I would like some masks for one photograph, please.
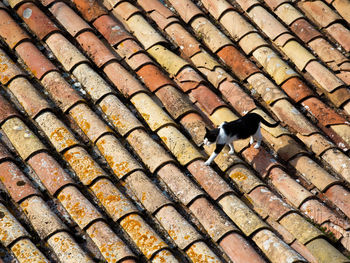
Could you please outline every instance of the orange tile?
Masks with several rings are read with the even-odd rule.
[[[29,67],[34,76],[40,79],[49,72],[52,71],[56,70],[56,67],[41,53],[33,43],[29,42],[23,42],[18,45],[15,49],[28,67]]]
[[[148,64],[143,66],[136,71],[136,72],[141,79],[152,92],[153,92],[166,85],[172,85],[173,82],[170,80],[168,76],[163,73],[158,67],[152,64]]]
[[[0,178],[1,182],[9,193],[11,197],[15,202],[19,203],[28,197],[34,195],[40,195],[40,193],[33,185],[29,180],[16,165],[12,162],[7,162],[0,163],[0,172],[1,170]]]
[[[54,195],[58,192],[65,186],[74,182],[71,178],[58,163],[55,159],[48,154],[44,152],[43,153],[39,153],[28,159],[28,163],[33,169],[47,189],[50,194]]]
[[[200,85],[199,87],[193,90],[189,93],[191,100],[195,103],[197,102],[200,106],[200,108],[210,115],[218,108],[225,105],[225,103],[212,91],[206,86],[204,85]]]
[[[202,160],[197,160],[188,165],[187,168],[191,173],[196,180],[207,193],[215,200],[219,199],[222,196],[228,193],[234,192],[232,188],[210,167],[206,166]]]
[[[297,103],[306,98],[310,96],[314,96],[314,92],[301,80],[297,77],[289,78],[286,82],[281,85],[281,87],[288,95],[291,98]]]
[[[128,58],[125,58],[125,62],[130,66],[132,70],[136,71],[143,66],[147,65],[148,64],[153,64],[154,62],[147,53],[143,52],[139,52],[137,53],[132,55]]]
[[[350,13],[349,9],[350,7],[350,3],[348,1],[344,0],[335,0],[331,2],[333,3],[332,4],[336,9],[341,16],[349,23],[350,23]]]
[[[303,41],[307,43],[321,36],[320,32],[315,29],[306,19],[302,18],[297,20],[290,25],[290,29]]]
[[[112,60],[116,60],[117,58],[100,40],[95,34],[89,31],[87,31],[78,35],[76,38],[79,43],[86,53],[94,62],[98,67],[101,67],[107,63]]]
[[[59,32],[60,31],[56,25],[34,4],[30,2],[29,3],[25,3],[18,8],[17,12],[18,14],[24,21],[33,32],[42,40],[46,38],[55,32]]]
[[[128,63],[128,59],[129,59],[133,56],[138,54],[141,53],[145,54],[146,52],[136,41],[134,38],[128,38],[117,44],[114,48],[115,50],[121,58],[126,60]]]
[[[81,32],[85,30],[91,30],[91,27],[80,17],[72,10],[69,6],[62,2],[58,2],[51,6],[50,9],[51,12],[64,28],[74,37]]]
[[[335,90],[331,93],[326,94],[327,96],[336,107],[340,107],[348,101],[349,101],[350,97],[350,90],[346,87],[342,87]]]
[[[220,58],[227,66],[231,67],[233,72],[240,80],[244,80],[253,74],[260,71],[256,66],[241,53],[233,46],[226,46],[217,52],[217,54]]]
[[[99,17],[107,14],[107,12],[102,6],[101,7],[97,1],[79,0],[74,0],[73,2],[78,10],[79,10],[84,18],[85,19],[89,22],[93,22],[95,20]]]
[[[345,49],[346,52],[350,52],[350,31],[343,25],[339,23],[336,23],[331,25],[325,30]]]
[[[30,38],[26,32],[17,24],[15,20],[10,17],[8,13],[4,10],[0,10],[1,21],[0,22],[0,34],[3,39],[9,46],[12,49],[20,42],[24,40],[29,40]]]
[[[161,3],[158,1],[138,1],[138,2],[147,12],[152,19],[157,23],[159,27],[163,30],[167,29],[168,26],[174,23],[180,22],[178,18],[174,16],[174,14]]]

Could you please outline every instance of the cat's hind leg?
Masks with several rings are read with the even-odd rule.
[[[221,151],[224,148],[225,144],[217,144],[215,149],[214,151],[205,163],[205,165],[209,166],[215,158]]]
[[[262,137],[260,125],[259,126],[256,132],[252,137],[257,141],[256,146],[255,144],[254,148],[257,149],[260,147],[262,141]]]
[[[234,154],[234,149],[233,142],[231,142],[228,144],[230,149],[229,154],[232,155]]]

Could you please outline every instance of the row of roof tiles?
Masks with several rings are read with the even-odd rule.
[[[105,56],[100,55],[101,53],[96,53],[96,47],[99,47],[103,50],[107,48],[100,41],[88,42],[94,39],[94,34],[89,31],[74,35],[86,53],[94,61],[97,67],[103,67],[103,70],[113,83],[122,91],[123,94],[132,99],[130,100],[153,131],[157,132],[163,141],[168,146],[168,150],[174,153],[175,156],[181,164],[186,166],[202,186],[215,200],[220,200],[218,202],[226,213],[240,228],[248,236],[258,230],[249,230],[249,227],[244,227],[244,222],[241,223],[238,220],[242,217],[239,216],[240,211],[248,211],[246,206],[241,207],[241,201],[231,194],[227,194],[234,191],[227,186],[219,177],[211,184],[208,177],[198,174],[198,166],[201,170],[209,168],[203,167],[203,163],[201,161],[192,162],[198,158],[202,157],[196,153],[188,143],[188,151],[186,146],[179,146],[186,138],[173,125],[176,125],[163,111],[160,110],[147,93],[145,89],[117,63],[120,59],[114,55],[111,56],[108,52],[104,52]],[[121,116],[114,117],[115,115],[108,114],[107,111],[116,113],[116,110],[111,110],[115,105],[122,105],[109,87],[108,84],[100,85],[105,93],[97,94],[95,93],[94,89],[96,86],[92,86],[91,84],[89,89],[89,81],[83,81],[86,76],[90,76],[89,80],[94,79],[96,81],[97,78],[99,84],[105,82],[96,74],[86,62],[88,61],[61,34],[54,33],[57,31],[57,27],[53,24],[51,34],[53,35],[48,36],[49,33],[42,34],[35,31],[35,27],[40,28],[38,22],[33,22],[34,25],[31,25],[31,22],[27,23],[32,30],[37,33],[39,38],[46,39],[45,41],[58,59],[67,70],[72,71],[73,75],[82,82],[87,91],[95,102],[102,105],[101,108],[109,116],[111,116],[111,120],[115,120],[117,130],[128,122],[122,122],[117,118]],[[307,201],[310,198],[311,194],[306,192],[301,186],[297,184],[284,172],[277,167],[281,165],[276,163],[267,152],[263,152],[263,150],[258,153],[252,152],[251,149],[244,150],[246,146],[242,147],[243,155],[263,177],[268,176],[277,189],[293,204],[297,207],[302,204],[304,207],[312,206],[305,211],[309,212],[309,216],[313,217],[311,211],[315,213],[315,208],[322,207],[323,210],[329,211],[330,217],[326,219],[329,220],[334,213],[314,199]],[[217,124],[221,122],[223,118],[236,118],[236,116],[229,110],[229,107],[225,105],[225,103],[217,97],[213,92],[211,92],[205,82],[191,67],[192,66],[183,60],[174,56],[177,59],[178,63],[175,68],[168,68],[175,65],[164,65],[160,62],[170,75],[180,79],[177,82],[179,86],[183,89],[181,83],[191,84],[191,81],[194,85],[190,86],[190,89],[187,88],[184,89],[185,92],[190,91],[189,95],[191,100],[211,118]],[[76,121],[85,133],[97,146],[103,155],[108,158],[106,158],[111,167],[118,177],[123,177],[126,174],[122,171],[121,175],[119,174],[121,170],[124,170],[123,164],[121,168],[120,164],[114,165],[116,161],[107,154],[111,153],[111,149],[105,149],[105,146],[113,145],[114,148],[122,149],[112,135],[108,134],[111,131],[108,127],[104,128],[104,125],[97,125],[100,121],[98,117],[93,117],[91,110],[84,104],[78,103],[81,102],[81,98],[73,98],[72,102],[68,99],[68,103],[64,105],[67,102],[67,98],[62,99],[62,102],[58,103],[63,111],[69,113]],[[300,216],[296,219],[297,214],[293,213],[289,216],[290,210],[282,212],[283,213],[275,218],[270,224],[281,220],[278,224],[282,224],[283,227],[287,227],[288,231],[297,238],[297,240],[292,240],[295,248],[306,257],[312,257],[312,255],[308,254],[310,251],[317,254],[317,251],[314,251],[317,246],[327,246],[327,251],[333,251],[334,254],[330,254],[341,261],[345,259],[336,250],[332,249],[329,243],[317,239],[320,234]],[[192,123],[200,123],[202,128],[204,121],[199,115],[195,113],[197,109],[190,105],[190,100],[186,99],[186,97],[175,89],[175,84],[171,80],[164,76],[163,78],[166,84],[160,84],[159,87],[155,87],[154,90],[149,89],[163,102],[163,104],[174,119],[182,118],[180,122],[185,128],[193,126]],[[167,162],[172,161],[171,158],[163,158],[167,155],[165,152],[162,152],[161,147],[159,151],[159,158],[151,158],[154,155],[154,148],[160,148],[153,143],[147,143],[147,147],[140,145],[149,139],[148,135],[138,128],[143,126],[135,118],[131,118],[136,120],[130,123],[136,123],[136,127],[133,126],[130,130],[127,130],[124,134],[120,132],[122,135],[126,135],[126,137],[131,146],[132,146],[152,173]],[[157,67],[150,64],[153,64],[152,60],[148,57],[141,47],[137,45],[130,35],[125,37],[126,40],[119,43],[117,48],[115,47],[118,54],[123,54],[122,52],[126,52],[123,58],[138,73],[141,69],[144,69],[144,75],[138,75],[147,77],[151,75],[161,76],[165,75]],[[234,160],[233,164],[227,164],[227,160],[223,160],[224,162],[218,166],[225,172],[230,166],[235,165],[232,169],[233,173],[230,174],[231,179],[241,186],[240,189],[244,189],[246,187],[250,188],[247,193],[259,193],[256,187],[260,185],[264,187],[259,190],[263,197],[266,193],[276,196],[246,167],[241,165],[242,161],[240,160]],[[305,158],[301,158],[298,155],[297,158],[292,158],[301,153],[299,149],[296,149],[292,156],[287,157],[287,160],[292,160],[291,162],[297,167],[299,160],[307,160],[302,163],[309,163],[309,166],[314,169],[322,171],[321,173],[324,178],[330,178],[329,184],[320,189],[325,190],[326,188],[333,189],[340,189],[340,191],[344,192],[344,198],[346,198],[347,190],[338,185],[334,185],[335,179],[332,180],[333,177],[312,161],[313,160],[306,156],[301,156]],[[281,255],[280,254],[275,259],[273,255],[275,248],[262,246],[262,241],[266,241],[267,237],[274,239],[274,242],[282,242],[271,232],[264,230],[265,227],[262,223],[262,230],[257,233],[255,232],[253,239],[266,254],[271,261],[281,262]],[[52,67],[50,65],[45,68],[42,68],[43,71],[38,74],[36,69],[29,64],[36,60],[25,59],[25,54],[22,57],[34,75],[40,79],[44,85],[46,76],[55,74],[55,82],[57,79],[57,69],[54,66]],[[56,133],[51,133],[53,140],[57,140],[56,138],[62,136],[64,138],[63,148],[61,142],[58,147],[53,143],[55,147],[60,153],[78,142],[75,142],[65,134],[62,136],[61,132],[57,136]],[[191,200],[195,200],[189,207],[194,214],[200,218],[204,215],[198,214],[199,212],[196,208],[201,209],[206,206],[203,202],[203,198],[196,199],[195,197],[189,200],[188,203],[184,202],[184,204],[190,204]],[[130,59],[138,54],[134,55],[135,49],[132,49],[131,55],[126,55],[130,52],[130,45],[125,45],[127,48],[124,48],[124,42],[133,43],[132,46],[136,47],[136,52],[143,55],[142,64],[137,66],[131,62]],[[88,22],[95,20],[95,18],[104,15],[108,14],[99,7],[96,7],[96,9],[90,9],[89,15],[84,15]],[[220,244],[227,254],[229,251],[231,252],[233,238],[237,239],[238,235],[230,235],[226,237],[226,235]],[[174,54],[162,46],[150,46],[148,50],[153,56],[163,50],[162,56],[166,56]],[[133,91],[126,88],[125,85],[120,85],[120,79],[117,79],[115,75],[117,72],[119,78],[122,74],[126,74],[124,82],[131,80],[134,80],[133,84],[136,83],[133,87]],[[299,234],[300,228],[293,229],[295,220],[301,220],[301,224],[308,229],[306,232],[311,231],[307,237],[303,237],[305,230]],[[167,99],[169,93],[174,94],[173,97],[181,98],[179,101],[173,100],[182,104],[187,101],[185,108],[183,105],[176,107],[171,104]],[[234,81],[228,81],[225,87],[228,91],[238,89],[241,95],[243,92],[239,90],[241,88]],[[38,120],[39,123],[42,116],[42,125],[45,125],[50,118],[48,117],[51,114],[39,113],[35,119]],[[138,14],[134,22],[131,22],[127,25],[130,27],[133,25],[136,26],[142,21],[145,21],[144,18]],[[288,260],[288,258],[295,257],[295,260],[300,260],[290,249],[288,253],[284,254],[285,257],[284,260]],[[288,193],[289,188],[294,185],[293,191],[298,190],[299,187],[299,195],[297,195],[296,200],[294,196]],[[30,5],[29,9],[22,9],[23,18],[25,20],[25,10],[32,10],[38,8],[33,4],[25,4],[23,6]],[[254,184],[249,184],[245,182],[245,179],[241,179],[245,177],[247,172],[253,180]],[[92,3],[83,2],[83,3],[76,3],[79,10],[82,11],[82,9]],[[256,218],[254,224],[255,229],[259,229],[258,227],[260,224],[254,213],[251,213],[251,217]],[[70,10],[72,16],[74,13],[72,13],[68,6],[62,3],[52,5],[51,9],[54,9],[54,6],[60,4],[65,10]],[[343,210],[346,210],[346,202],[339,202],[339,195],[333,199],[343,206]],[[135,188],[140,187],[139,183],[134,184],[135,187],[133,190],[137,196],[141,194],[140,190],[135,190]],[[205,104],[208,98],[212,97],[215,106]],[[20,43],[15,50],[21,55],[19,51],[21,45],[28,45],[29,42]],[[94,25],[101,18],[116,22],[107,16],[102,16],[94,22]],[[151,156],[147,154],[147,148],[149,151],[149,145],[153,145]],[[145,38],[148,42],[150,38],[140,37],[139,39],[147,50],[147,42],[146,47],[142,41]],[[39,21],[42,21],[48,18],[41,15],[39,9],[37,11],[41,17]],[[110,99],[109,104],[102,104],[102,101],[105,101],[104,97]],[[46,83],[47,87],[52,87],[53,82],[49,80]],[[179,114],[174,109],[182,110],[188,108],[189,109]],[[153,74],[149,74],[150,71],[144,69],[147,66],[153,70]],[[310,170],[307,176],[313,180],[312,172]],[[341,152],[335,152],[342,157],[346,162],[346,156],[341,155]],[[29,154],[28,156],[36,152],[40,152],[40,147]],[[307,253],[307,249],[303,249],[303,244],[309,244]],[[57,101],[58,94],[57,93],[51,97]],[[197,141],[195,136],[193,138],[198,144],[200,143],[199,137],[197,137]],[[126,2],[124,2],[131,10],[133,6]],[[161,160],[158,165],[153,163],[154,160]],[[128,21],[133,15],[129,14],[126,16]],[[334,221],[339,221],[339,217],[335,215]],[[274,246],[280,249],[288,249],[282,245],[282,247]],[[283,224],[281,218],[293,218],[289,220],[283,220]],[[169,176],[164,175],[165,177],[160,176],[164,180],[167,177],[169,181]],[[134,171],[142,168],[136,165]],[[67,96],[72,95],[71,91],[67,91]],[[163,198],[157,197],[155,198],[159,202]],[[205,94],[210,92],[207,97],[202,96],[203,93]],[[150,193],[154,191],[154,186],[151,185],[150,187],[152,190]],[[91,124],[96,126],[90,131]],[[301,169],[308,170],[303,164]],[[324,149],[320,150],[321,154],[325,153]],[[76,32],[77,30],[73,29],[67,31]],[[49,125],[46,128],[51,129],[53,126]],[[191,129],[188,129],[191,135],[193,134],[193,129],[191,133]],[[264,210],[265,215],[268,214],[266,208]],[[224,73],[223,68],[218,74]],[[230,47],[229,51],[233,51],[233,47]],[[303,135],[310,135],[313,131]],[[296,145],[296,142],[291,143],[292,146]],[[255,197],[254,201],[257,202],[258,197]],[[201,221],[205,228],[205,221]],[[141,198],[138,198],[142,200],[144,197],[142,193]],[[116,11],[112,13],[119,13],[116,7]],[[86,34],[85,38],[79,36]],[[213,186],[218,186],[217,189],[212,188]],[[63,25],[65,24],[56,16]],[[146,28],[151,26],[146,23]],[[346,224],[341,226],[346,229]],[[12,79],[6,79],[6,83]],[[191,122],[183,122],[184,119]],[[287,155],[290,155],[289,151],[286,151]],[[164,168],[170,166],[171,164],[164,166]],[[218,241],[218,239],[214,237],[214,241]],[[342,223],[336,222],[336,224],[341,225]],[[127,178],[131,177],[130,174],[127,175]],[[91,14],[96,17],[89,17]],[[329,160],[332,160],[332,156],[329,157]],[[158,175],[163,168],[160,168]],[[38,53],[35,48],[31,48]],[[326,191],[334,193],[336,191]],[[188,198],[186,193],[184,198]],[[318,223],[322,223],[323,218]],[[86,120],[87,116],[92,115]],[[21,143],[16,144],[20,147]],[[116,27],[118,31],[119,24]],[[116,154],[111,154],[112,156],[116,156]],[[343,175],[346,175],[346,169]],[[127,182],[128,185],[134,185]],[[233,204],[240,202],[235,206]],[[161,42],[165,41],[164,37]],[[217,62],[213,65],[216,67]],[[162,120],[161,124],[157,123]],[[106,139],[109,138],[108,142],[106,142]],[[309,242],[316,238],[315,241]],[[191,250],[190,255],[194,252]],[[123,15],[125,10],[121,12]],[[152,84],[153,81],[147,83]],[[250,111],[256,107],[249,109]],[[256,209],[258,211],[263,208]],[[145,31],[140,31],[140,34]],[[198,66],[198,69],[201,70],[201,68]],[[22,73],[15,76],[20,76]],[[102,143],[99,146],[99,141]],[[129,170],[126,171],[126,173],[129,173]],[[240,210],[237,211],[237,206]],[[207,232],[210,227],[207,227]],[[95,75],[93,79],[91,76]],[[112,24],[114,29],[115,25]],[[276,208],[272,209],[273,212]],[[21,9],[21,5],[18,10]],[[76,70],[81,67],[80,70]],[[240,79],[246,79],[246,77]],[[285,121],[284,118],[280,118]],[[287,182],[281,182],[287,180]],[[169,182],[174,184],[175,182]],[[330,198],[332,194],[329,194]],[[229,256],[233,257],[233,254]],[[184,72],[181,74],[179,72]],[[262,157],[256,158],[258,156]],[[199,202],[197,200],[202,200]],[[63,107],[60,104],[63,104]]]

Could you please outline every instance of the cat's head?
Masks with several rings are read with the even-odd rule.
[[[219,133],[219,129],[218,128],[211,130],[209,130],[206,126],[205,130],[206,128],[206,134],[205,134],[203,143],[206,145],[209,145],[216,142],[217,137]]]

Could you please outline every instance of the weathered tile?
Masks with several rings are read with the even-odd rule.
[[[68,184],[72,184],[74,182],[69,175],[65,171],[57,162],[56,160],[47,153],[43,152],[35,155],[28,160],[28,163],[33,169],[47,189],[51,195],[55,195],[60,189]]]
[[[126,245],[110,228],[107,224],[102,221],[98,221],[89,227],[86,231],[97,246],[108,263],[109,262],[120,262],[127,257],[134,257],[134,255],[131,251]]]
[[[103,70],[110,80],[124,96],[129,97],[130,97],[135,94],[142,91],[146,91],[146,89],[124,68],[118,63],[116,62],[112,62],[105,66]]]
[[[87,30],[91,30],[91,27],[82,19],[66,4],[62,2],[58,2],[51,6],[50,9],[51,12],[64,28],[74,37],[81,32]]]
[[[163,127],[170,124],[174,124],[174,121],[165,112],[148,94],[144,93],[138,93],[131,98],[131,101],[137,109],[138,111],[153,131],[159,130],[159,128]]]
[[[332,143],[323,136],[317,133],[309,136],[303,136],[299,134],[296,136],[303,141],[303,143],[317,155],[321,155],[322,154],[326,151],[334,147],[334,144]]]
[[[263,252],[268,258],[272,262],[286,263],[289,262],[308,262],[304,258],[292,249],[285,243],[281,240],[272,232],[268,230],[262,230],[256,234],[253,238],[254,241]]]
[[[218,50],[217,54],[220,58],[227,66],[231,67],[233,72],[240,80],[244,80],[253,74],[259,72],[260,70],[248,59],[239,52],[234,46],[230,45],[223,48],[219,51]]]
[[[191,23],[192,28],[193,28],[197,35],[201,36],[202,40],[214,53],[216,52],[225,46],[230,45],[233,43],[206,18],[204,17],[196,17]]]
[[[136,41],[133,37],[129,37],[131,38],[128,38],[119,43],[120,44],[115,45],[114,49],[123,60],[124,58],[127,63],[131,61],[128,61],[128,59],[132,57],[142,53],[143,54],[146,52]],[[153,61],[149,62],[152,63],[152,62]]]
[[[88,153],[83,147],[77,146],[79,147],[74,147],[65,151],[63,155],[65,159],[69,164],[84,185],[90,185],[96,178],[108,176],[106,174],[97,163]]]
[[[87,31],[78,35],[76,38],[79,43],[86,53],[89,58],[93,60],[95,64],[99,67],[101,67],[110,61],[117,58],[104,44],[93,32]]]
[[[286,2],[290,2],[290,0],[264,0],[265,3],[273,10],[275,10],[277,7]]]
[[[17,239],[23,237],[28,237],[28,233],[27,232],[23,227],[17,220],[8,210],[1,202],[0,204],[0,216],[1,214],[0,223],[0,240],[3,246],[7,246]]]
[[[334,0],[336,1],[332,1],[333,8],[334,7],[335,7],[338,13],[349,23],[350,23],[350,15],[349,11],[350,5],[348,1],[344,0]]]
[[[98,219],[102,219],[102,215],[98,211],[83,195],[75,186],[68,186],[63,189],[58,195],[57,197],[64,207],[68,212],[73,219],[79,226],[79,227],[84,228],[88,225],[93,221]]]
[[[0,64],[1,68],[0,81],[3,85],[5,85],[14,78],[21,75],[25,75],[24,71],[21,70],[7,55],[1,48],[0,51]]]
[[[280,48],[281,48],[289,41],[297,39],[290,33],[285,33],[281,35],[274,40],[274,43]]]
[[[13,118],[15,117],[16,119],[20,117],[18,113],[10,103],[4,97],[0,95],[0,124],[2,124],[11,118]]]
[[[256,232],[269,226],[261,219],[241,200],[236,196],[231,194],[224,197],[218,202],[224,211],[246,236],[249,236],[255,232]]]
[[[36,119],[41,129],[45,132],[46,136],[50,139],[50,141],[56,149],[57,151],[61,152],[70,147],[77,145],[79,142],[73,135],[66,125],[59,120],[52,112],[45,112],[36,118]]]
[[[162,140],[166,145],[169,151],[171,151],[177,159],[181,165],[186,165],[191,162],[195,160],[203,157],[201,153],[197,149],[178,129],[171,125],[159,129],[157,133]]]
[[[18,203],[30,196],[35,195],[40,195],[40,193],[33,185],[29,180],[16,165],[12,162],[4,162],[0,164],[0,179],[3,184],[13,200]]]
[[[193,3],[190,1],[185,0],[175,1],[171,0],[170,2],[172,5],[176,10],[184,21],[187,23],[188,23],[195,17],[199,15],[203,15],[202,11]]]
[[[114,136],[110,135],[105,135],[96,142],[96,145],[104,157],[116,176],[120,179],[127,175],[136,170],[141,169],[140,165],[122,145]]]
[[[197,113],[190,113],[188,114],[187,114],[179,120],[180,123],[191,136],[192,140],[194,141],[197,146],[199,146],[203,143],[203,139],[205,134],[206,121]]]
[[[202,160],[198,160],[191,163],[187,166],[187,168],[193,176],[205,191],[215,200],[219,199],[222,196],[233,191],[227,183],[210,167],[206,166]]]
[[[149,89],[153,92],[164,86],[168,85],[172,85],[173,83],[158,67],[152,64],[148,64],[144,66],[137,70],[137,74]]]
[[[181,170],[172,163],[170,163],[160,168],[157,172],[157,175],[162,179],[171,190],[178,199],[185,205],[186,205],[193,200],[199,196],[204,194],[202,190],[197,187],[185,174],[181,172]]]
[[[306,199],[312,196],[312,195],[309,191],[299,184],[280,168],[273,168],[270,173],[270,178],[272,183],[276,188],[279,191],[287,198],[289,202],[293,204],[295,207],[299,207],[299,205],[303,203]]]
[[[64,67],[67,71],[69,71],[79,64],[86,62],[88,62],[87,58],[70,42],[61,34],[60,33],[56,33],[47,38],[46,42],[56,57]]]
[[[212,91],[206,86],[204,85],[200,85],[199,87],[193,90],[189,93],[191,100],[195,103],[197,102],[201,109],[210,115],[218,108],[225,105],[225,103]]]
[[[298,156],[291,160],[290,159],[290,163],[306,178],[320,190],[322,191],[327,188],[331,185],[338,181],[337,179],[330,174],[324,169],[319,165],[307,156]]]
[[[259,254],[251,245],[248,241],[243,238],[240,234],[236,233],[233,232],[223,238],[222,239],[219,244],[223,248],[225,252],[230,258],[235,260],[235,262],[245,263],[246,262],[253,261],[251,262],[262,263],[266,261],[259,255]]]
[[[311,40],[315,40],[316,38],[321,37],[321,35],[306,19],[302,18],[302,19],[297,20],[293,23],[290,25],[290,29],[302,40],[307,43],[311,41]]]
[[[223,14],[219,21],[236,41],[240,41],[241,40],[243,36],[247,35],[249,33],[257,32],[257,29],[256,29],[248,22],[244,19],[242,15],[235,11],[228,11]]]
[[[326,27],[330,24],[336,20],[340,19],[341,17],[334,12],[333,11],[327,4],[321,1],[302,1],[304,2],[299,2],[297,5],[307,16],[313,22],[321,27]]]
[[[349,193],[343,186],[339,185],[334,185],[325,191],[325,195],[337,206],[349,217],[350,213],[350,210]]]
[[[194,201],[189,207],[192,212],[199,220],[208,233],[214,241],[217,241],[229,232],[237,230],[235,226],[216,210],[214,206],[208,202],[207,198],[199,198]]]
[[[162,146],[157,143],[149,136],[145,130],[141,129],[138,129],[133,131],[128,135],[127,139],[130,144],[133,148],[136,153],[138,154],[142,161],[152,173],[156,170],[161,166],[168,162],[175,161],[165,150]]]
[[[243,51],[248,55],[249,55],[257,49],[258,48],[267,45],[267,42],[257,33],[253,32],[241,37],[243,38],[239,40],[239,44]]]
[[[174,241],[180,248],[180,249],[184,249],[188,247],[192,243],[198,240],[202,239],[201,235],[197,232],[193,226],[187,222],[185,218],[180,215],[173,206],[169,205],[160,209],[155,215],[155,216],[166,230],[170,236]]]
[[[45,75],[42,80],[42,84],[48,92],[50,96],[56,103],[59,108],[64,112],[68,111],[72,106],[78,103],[84,101],[78,94],[65,80],[58,72],[54,71]]]
[[[11,251],[13,252],[17,259],[20,263],[28,262],[28,260],[32,262],[37,262],[48,263],[50,262],[38,248],[29,239],[22,239],[17,242],[11,247]]]
[[[336,263],[345,262],[349,260],[335,248],[330,244],[329,245],[328,241],[322,238],[317,238],[319,239],[314,240],[307,244],[306,245],[307,249],[316,257],[319,262],[332,262]]]
[[[350,52],[350,31],[343,25],[339,23],[335,23],[327,27],[326,31],[344,48],[346,52]]]
[[[82,262],[91,263],[95,262],[87,254],[86,252],[82,250],[73,238],[66,232],[59,232],[50,237],[47,241],[49,245],[53,250],[59,259],[60,260],[64,262],[64,261],[68,261],[74,263],[80,263]]]
[[[0,10],[1,21],[0,22],[0,34],[3,39],[9,46],[12,50],[19,42],[26,40],[29,40],[30,38],[27,33],[23,30],[21,28],[13,18],[9,15],[7,11],[3,10]]]
[[[17,13],[29,27],[38,37],[42,40],[46,38],[50,35],[56,32],[60,31],[56,25],[34,4],[31,2],[30,2],[22,4],[17,11]]]
[[[299,43],[296,41],[292,40],[287,42],[282,49],[284,52],[292,61],[300,71],[303,71],[306,65],[311,61],[316,59],[312,54]]]
[[[175,80],[184,92],[187,92],[196,88],[201,84],[205,82],[204,78],[199,75],[192,67],[186,66],[180,70],[177,75]]]
[[[291,98],[297,103],[306,98],[306,97],[313,96],[314,94],[312,90],[303,82],[302,82],[300,78],[296,77],[294,77],[289,79],[281,85],[281,87],[288,95]]]
[[[339,150],[334,148],[335,149],[329,149],[325,152],[322,155],[322,159],[323,159],[330,164],[335,171],[339,174],[346,180],[350,183],[350,168],[349,170],[350,165],[350,161],[349,157]]]
[[[222,262],[210,249],[203,241],[200,241],[196,242],[189,247],[186,252],[191,260],[194,262],[201,260],[202,260],[205,262]]]
[[[166,244],[150,226],[146,224],[146,223],[139,215],[135,214],[130,214],[120,221],[120,224],[133,240],[140,249],[145,256],[149,259],[157,252],[161,249],[166,247]]]
[[[272,128],[263,124],[261,125],[263,129],[275,137],[279,137],[282,135],[291,135],[291,133],[285,128],[280,125],[276,127]],[[267,121],[270,123],[276,123],[275,119],[274,119],[270,116],[271,115],[265,112],[267,111],[260,109],[262,108],[257,108],[252,111],[252,113],[260,114],[259,115],[261,116]]]
[[[170,263],[179,263],[178,259],[168,250],[166,249],[164,249],[155,254],[152,259],[152,263],[154,262],[155,263],[169,262]],[[124,262],[127,263],[129,262]]]
[[[97,139],[98,139],[104,134],[111,132],[111,129],[97,116],[95,112],[91,109],[84,103],[80,103],[69,110],[69,112],[79,126],[92,142],[95,143]]]
[[[45,75],[50,72],[56,70],[56,68],[38,49],[33,43],[29,42],[23,42],[18,45],[15,49],[16,51],[23,60],[33,74],[33,75],[39,79],[40,79]]]
[[[137,208],[133,205],[131,201],[127,199],[113,183],[107,179],[103,178],[94,183],[90,188],[101,203],[106,211],[111,217],[115,221],[117,221],[129,214],[137,212]]]
[[[107,10],[104,9],[99,3],[95,1],[81,0],[74,0],[73,2],[77,8],[84,18],[86,20],[89,22],[93,22],[95,20],[99,17],[107,14]]]
[[[67,230],[65,225],[61,221],[54,212],[50,210],[49,206],[44,202],[42,198],[37,196],[33,196],[23,201],[20,205],[32,225],[40,237],[40,238],[44,239],[53,233],[65,230]]]
[[[225,13],[230,10],[234,10],[234,8],[229,3],[224,0],[215,1],[207,0],[203,0],[202,3],[207,10],[215,17],[215,19],[219,20],[219,19],[223,13]]]
[[[347,104],[348,100],[349,102],[350,95],[350,91],[346,87],[342,87],[337,89],[331,93],[326,94],[330,100],[336,107],[340,107],[344,104]],[[344,105],[344,109],[345,107],[347,105]],[[347,110],[348,112],[350,111],[348,110]]]
[[[21,157],[25,160],[34,154],[38,152],[46,149],[45,145],[41,142],[37,136],[25,125],[25,123],[18,118],[11,118],[5,122],[2,126],[3,130],[13,145]]]
[[[289,31],[286,28],[268,12],[267,13],[266,9],[259,5],[257,5],[250,9],[248,12],[249,15],[252,19],[257,25],[269,38],[273,40],[277,38],[280,35]]]
[[[125,62],[129,65],[132,70],[136,71],[143,66],[147,65],[148,64],[153,64],[154,62],[150,57],[150,56],[143,51],[141,52],[136,53],[128,58],[125,58]],[[128,39],[127,41],[129,41]]]
[[[276,8],[275,13],[281,20],[289,26],[295,21],[299,19],[304,17],[302,13],[295,8],[290,4],[289,3],[285,3],[280,5]],[[283,1],[286,2],[288,1]]]
[[[214,123],[214,125],[218,126],[224,122],[225,121],[230,122],[228,121],[232,121],[238,119],[237,115],[236,115],[227,107],[220,107],[210,116],[210,120]]]
[[[254,173],[243,164],[238,164],[230,168],[227,172],[228,176],[234,181],[235,185],[237,185],[241,192],[247,193],[247,194],[259,186],[263,186],[264,184]]]
[[[261,186],[263,187],[258,187],[249,193],[249,197],[250,197],[254,206],[254,210],[255,210],[260,214],[265,214],[272,218],[272,219],[277,221],[278,220],[287,213],[293,210],[293,208],[287,204],[280,198],[265,186]]]
[[[288,231],[285,227],[278,222],[273,219],[269,217],[266,220],[267,223],[276,230],[276,231],[282,238],[284,242],[291,246],[292,243],[297,242],[300,244],[301,244],[292,234],[292,233]],[[297,252],[299,252],[298,250]]]
[[[44,111],[52,109],[48,102],[26,78],[20,77],[13,80],[8,86],[8,88],[13,94],[19,102],[26,112],[31,118],[35,118],[38,114]]]
[[[249,11],[249,9],[255,6],[261,4],[256,0],[237,0],[237,2],[242,9],[247,12]]]
[[[126,1],[121,1],[113,8],[112,13],[117,17],[124,20],[126,24],[128,24],[128,20],[132,18],[132,16],[137,15],[138,15],[141,13],[139,9],[134,5]]]

